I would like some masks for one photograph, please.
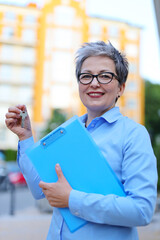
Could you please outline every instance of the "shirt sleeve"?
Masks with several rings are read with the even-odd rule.
[[[38,174],[33,165],[25,153],[26,149],[33,145],[34,143],[33,137],[28,138],[28,139],[21,141],[18,142],[17,160],[20,169],[25,179],[30,190],[32,194],[35,199],[40,199],[45,197],[43,193],[41,188],[39,187],[39,183],[41,180]]]
[[[69,208],[72,214],[82,218],[88,221],[101,224],[105,224],[128,227],[141,226],[148,224],[151,220],[154,212],[156,202],[157,192],[157,176],[156,159],[153,152],[151,145],[150,140],[148,133],[145,128],[140,125],[139,127],[131,131],[127,136],[124,141],[123,153],[122,168],[122,181],[127,197],[121,197],[114,195],[108,195],[104,196],[99,194],[90,194],[74,190],[71,191],[69,199]]]

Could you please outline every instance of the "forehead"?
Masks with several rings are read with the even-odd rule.
[[[115,72],[115,65],[114,61],[110,58],[106,56],[91,56],[84,60],[83,65],[82,63],[81,72],[82,70],[85,71],[89,71],[93,72],[98,71],[110,71]]]

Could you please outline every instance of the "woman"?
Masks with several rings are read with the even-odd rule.
[[[119,108],[115,106],[117,100],[123,94],[128,73],[128,64],[127,59],[112,46],[111,43],[107,44],[103,42],[97,42],[93,43],[86,43],[78,50],[76,60],[76,73],[79,89],[79,93],[82,103],[87,107],[87,113],[80,118],[95,141],[112,168],[123,185],[127,196],[125,197],[120,197],[112,194],[105,196],[98,194],[89,194],[72,189],[70,185],[65,178],[58,163],[55,167],[59,180],[55,183],[46,183],[41,181],[37,173],[29,160],[25,154],[25,150],[33,144],[32,132],[28,115],[25,120],[25,128],[21,128],[21,123],[20,112],[26,109],[24,105],[9,108],[6,118],[6,126],[19,137],[18,154],[18,163],[22,172],[25,177],[33,196],[37,199],[45,197],[49,200],[50,205],[54,207],[52,219],[47,239],[78,240],[92,240],[96,239],[101,240],[107,239],[114,240],[137,240],[138,236],[136,226],[142,226],[148,224],[152,218],[156,201],[156,189],[157,181],[156,160],[151,145],[149,136],[145,128],[141,125],[124,116],[119,112]],[[69,207],[72,214],[88,221],[88,224],[71,234],[57,208]]]

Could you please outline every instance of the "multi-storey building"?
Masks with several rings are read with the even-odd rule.
[[[78,1],[76,0],[54,0],[56,1],[47,0],[43,8],[39,9],[31,7],[24,8],[20,7],[0,5],[0,110],[3,117],[9,106],[19,104],[26,104],[30,114],[33,124],[33,128],[36,134],[41,128],[43,123],[47,121],[51,115],[51,111],[56,108],[61,108],[70,115],[77,114],[83,114],[85,110],[84,106],[81,104],[78,96],[77,83],[75,76],[75,52],[83,42],[100,40],[109,41],[120,50],[125,52],[130,63],[130,72],[124,96],[120,98],[118,103],[123,113],[141,123],[143,123],[143,113],[144,109],[143,100],[143,82],[139,74],[139,57],[140,35],[140,29],[125,23],[116,21],[91,17],[86,15],[85,6],[85,0]],[[17,144],[17,140],[15,136],[7,130],[4,124],[4,118],[0,119],[0,141],[1,149],[6,148],[16,148]]]
[[[129,61],[129,74],[128,79],[126,85],[126,89],[123,96],[117,101],[121,109],[121,112],[131,118],[140,123],[144,123],[144,96],[143,81],[140,76],[139,70],[140,34],[140,28],[138,27],[132,26],[128,24],[123,22],[119,22],[111,20],[99,19],[101,18],[88,17],[88,41],[95,41],[102,40],[106,42],[109,41],[118,49],[124,53]]]
[[[25,8],[14,6],[0,5],[0,110],[1,114],[0,123],[0,143],[1,149],[6,148],[15,147],[17,142],[15,136],[7,130],[4,124],[4,117],[7,110],[9,106],[20,104],[26,104],[32,117],[33,113],[32,108],[33,103],[34,89],[36,74],[38,35],[39,23],[40,11],[35,8]]]

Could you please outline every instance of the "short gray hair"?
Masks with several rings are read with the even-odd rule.
[[[120,85],[126,82],[128,74],[128,61],[124,54],[120,53],[116,48],[114,48],[110,41],[107,45],[106,43],[102,41],[97,41],[99,42],[94,42],[84,43],[78,50],[76,54],[76,59],[75,57],[76,63],[76,76],[78,81],[79,74],[81,73],[81,68],[83,63],[88,57],[95,56],[104,56],[108,57],[114,61],[115,65],[116,73],[118,77],[118,82],[119,80]]]

